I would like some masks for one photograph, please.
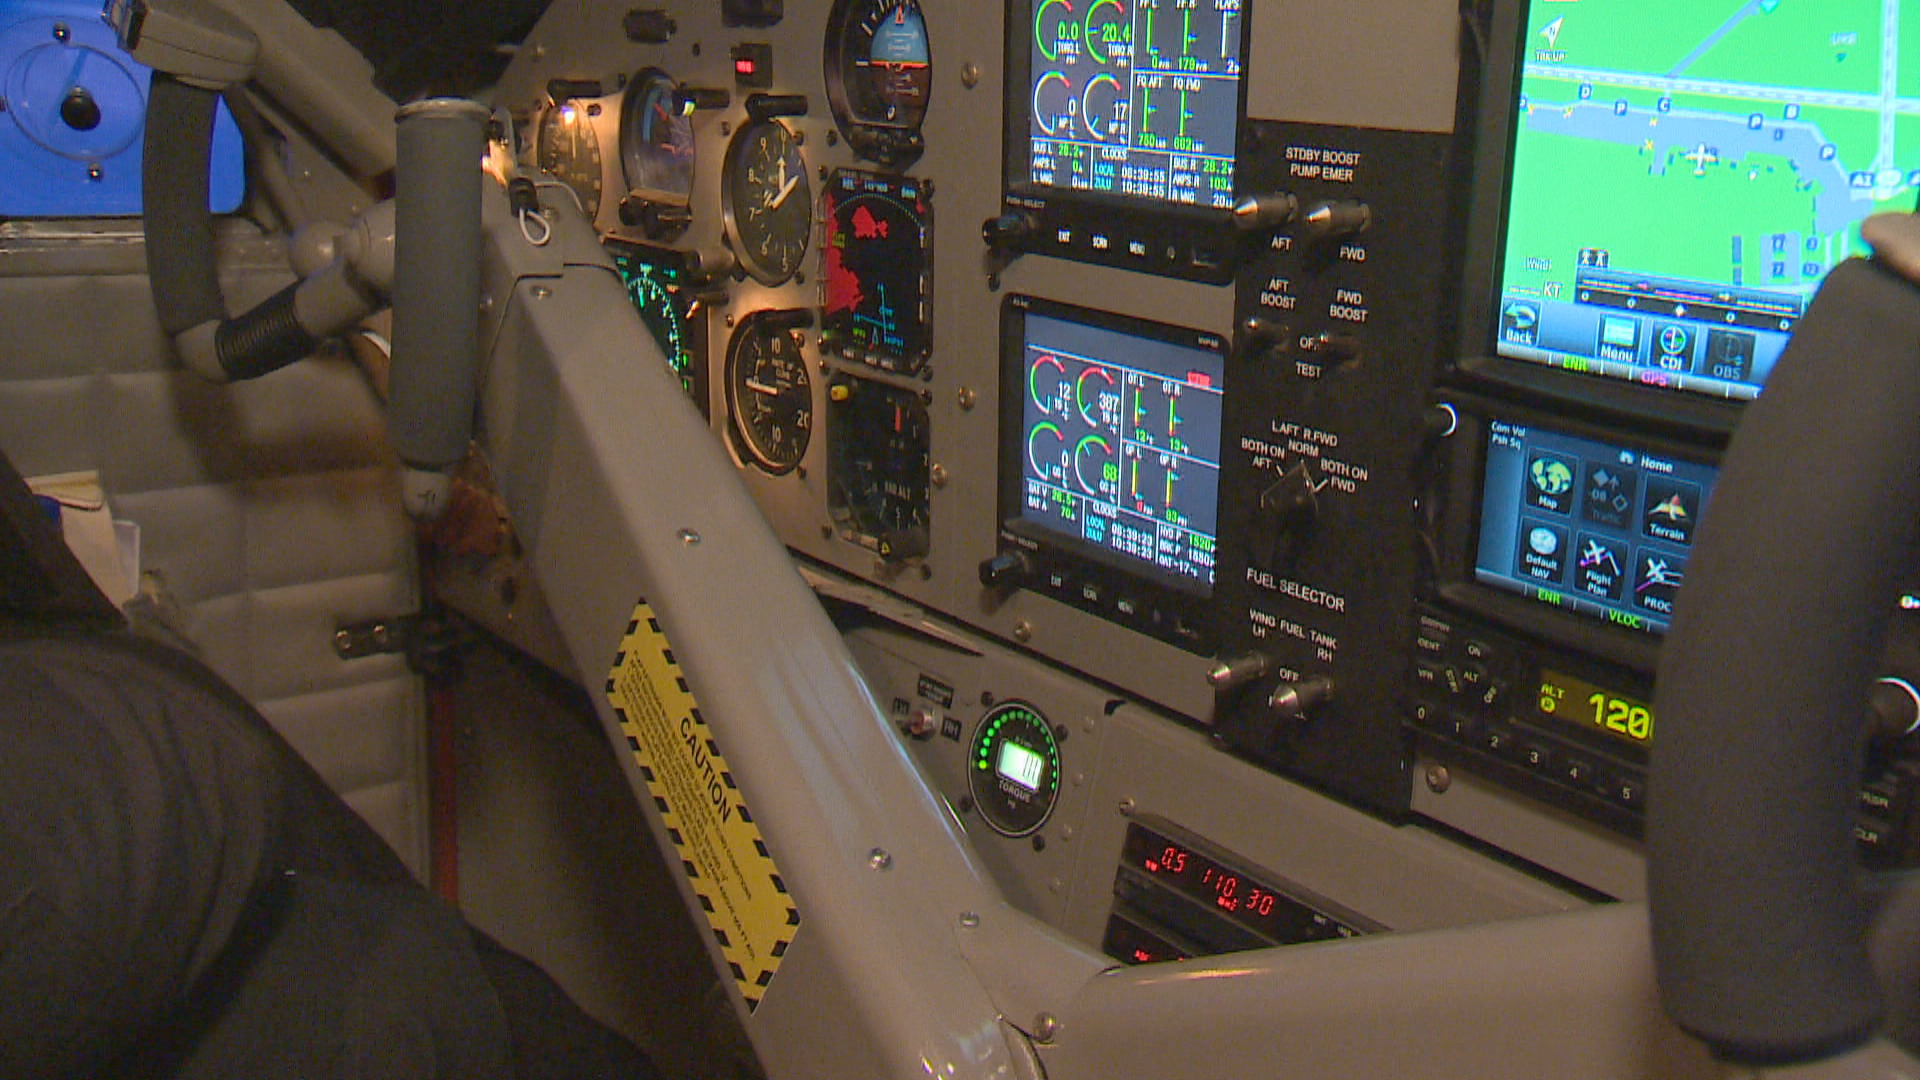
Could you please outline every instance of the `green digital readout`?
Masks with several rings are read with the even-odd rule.
[[[1540,673],[1538,708],[1542,714],[1566,719],[1614,737],[1644,746],[1650,744],[1653,726],[1651,705],[1626,695],[1615,693],[1573,676],[1543,668]]]

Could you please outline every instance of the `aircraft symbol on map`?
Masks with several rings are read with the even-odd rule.
[[[1547,41],[1550,49],[1557,48],[1557,38],[1565,18],[1561,17],[1554,20],[1542,29],[1541,34]]]

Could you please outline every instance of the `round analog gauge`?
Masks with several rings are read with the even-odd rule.
[[[919,0],[836,0],[829,17],[824,64],[829,99],[836,121],[854,149],[864,157],[888,164],[901,164],[916,158],[922,148],[921,129],[930,97],[932,77],[929,42]]]
[[[583,210],[589,221],[597,217],[602,191],[602,163],[600,146],[590,113],[591,106],[571,100],[546,111],[541,118],[536,135],[536,165],[542,171],[565,184],[579,199]]]
[[[1050,816],[1059,795],[1060,757],[1058,743],[1045,717],[1036,708],[1016,700],[996,704],[981,720],[973,738],[968,761],[969,790],[975,805],[994,832],[1011,837],[1026,836],[1038,830]]]
[[[689,202],[694,182],[695,138],[691,119],[692,107],[671,77],[657,69],[646,69],[631,79],[622,98],[620,132],[621,161],[628,189],[645,197],[681,205]]]
[[[930,437],[927,405],[918,392],[842,375],[829,380],[827,397],[828,445],[828,508],[842,535],[890,561],[925,555],[929,548],[929,499]]]
[[[724,221],[742,267],[756,280],[768,286],[783,284],[801,267],[812,229],[812,196],[797,138],[778,118],[748,122],[738,130],[728,148],[723,166],[721,197]]]
[[[808,448],[813,424],[812,386],[797,336],[791,328],[795,316],[804,317],[802,312],[762,312],[749,316],[736,330],[730,342],[725,371],[725,393],[731,420],[730,430],[743,456],[768,473],[781,476],[799,466]]]

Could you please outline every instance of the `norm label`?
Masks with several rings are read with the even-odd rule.
[[[792,940],[801,919],[682,673],[656,615],[643,599],[637,606],[605,686],[609,700],[701,908],[750,1011],[756,1008]]]

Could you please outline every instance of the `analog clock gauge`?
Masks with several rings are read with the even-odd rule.
[[[547,110],[541,117],[536,134],[536,165],[542,171],[565,184],[579,199],[584,214],[590,221],[597,217],[603,186],[601,150],[588,105],[571,100]]]
[[[741,322],[730,341],[725,370],[725,394],[730,417],[729,431],[744,460],[775,476],[791,472],[802,462],[809,444],[813,425],[812,385],[794,327],[811,321],[808,311],[787,312],[759,311]]]
[[[684,205],[689,201],[694,185],[695,139],[691,118],[692,106],[671,77],[659,69],[648,68],[631,79],[622,98],[620,132],[622,168],[628,188],[644,198]]]
[[[724,223],[741,266],[756,280],[771,287],[788,281],[801,267],[812,229],[812,196],[797,138],[779,119],[751,120],[739,128],[728,148],[723,165],[721,197]]]

